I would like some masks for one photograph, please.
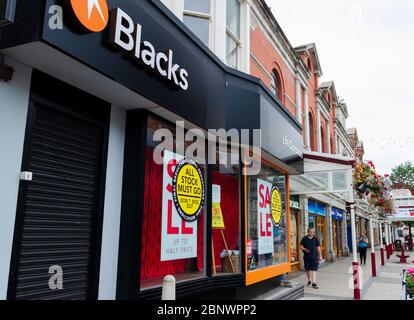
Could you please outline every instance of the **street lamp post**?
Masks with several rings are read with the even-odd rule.
[[[353,269],[354,291],[354,299],[356,300],[360,300],[360,294],[359,273],[359,266],[357,253],[356,246],[356,237],[355,216],[355,204],[353,203],[351,204],[350,204],[351,226],[351,230],[353,254]]]
[[[370,234],[371,252],[371,259],[372,273],[372,277],[376,277],[376,265],[375,248],[374,244],[373,225],[373,215],[371,214],[369,215],[370,223]]]
[[[383,220],[381,217],[379,220],[380,238],[380,245],[381,261],[381,265],[383,266],[385,265],[384,252],[383,235],[382,226]]]
[[[386,244],[385,245],[386,249],[387,261],[390,257],[389,248],[389,236],[388,223],[389,222],[385,221],[384,227],[385,231],[385,240]]]

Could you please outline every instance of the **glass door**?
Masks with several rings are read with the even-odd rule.
[[[325,221],[324,217],[316,217],[316,235],[320,243],[321,248],[322,252],[322,256],[325,260],[326,254],[325,233]]]

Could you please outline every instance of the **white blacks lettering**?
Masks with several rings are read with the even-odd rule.
[[[188,71],[180,67],[180,65],[174,62],[174,52],[170,49],[167,50],[167,54],[163,52],[158,52],[152,43],[142,39],[143,29],[139,23],[135,24],[129,15],[127,14],[119,8],[114,8],[111,13],[111,17],[110,36],[109,43],[114,46],[131,53],[130,57],[137,60],[143,65],[147,66],[155,71],[162,77],[167,80],[175,86],[180,88],[185,91],[189,89],[188,75],[189,77]]]

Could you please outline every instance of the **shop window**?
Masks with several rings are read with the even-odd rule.
[[[270,266],[277,265],[288,262],[288,237],[291,236],[287,233],[288,227],[288,223],[286,215],[286,177],[281,173],[263,165],[259,176],[247,176],[248,217],[247,238],[248,270],[255,270]]]
[[[209,47],[210,41],[210,26],[212,17],[211,14],[211,0],[185,0],[184,5],[184,10],[183,21],[190,30],[205,44]]]
[[[271,90],[276,97],[281,101],[282,101],[282,83],[281,78],[279,74],[275,68],[272,72],[271,83]]]
[[[299,262],[299,245],[298,247],[299,241],[299,215],[297,211],[295,210],[291,210],[290,220],[290,249],[291,263],[295,263]]]
[[[240,0],[227,0],[226,19],[226,61],[228,65],[236,69],[239,67],[239,53],[241,45],[240,34]]]
[[[241,259],[240,236],[240,216],[239,181],[240,169],[239,165],[219,165],[216,170],[212,170],[212,237],[213,275],[217,275],[237,273],[241,273]]]
[[[174,154],[173,150],[164,150],[164,164],[157,164],[153,157],[154,150],[158,142],[153,142],[154,132],[158,129],[169,129],[175,136],[175,128],[155,117],[149,117],[147,134],[144,203],[142,226],[141,279],[141,289],[144,289],[161,285],[163,277],[170,274],[176,277],[177,282],[205,276],[204,252],[205,248],[204,236],[205,232],[205,226],[204,207],[201,211],[201,214],[197,221],[190,222],[185,221],[177,212],[172,197],[172,174],[176,168],[177,162],[181,160],[182,155]],[[204,176],[204,167],[200,165],[202,174]]]

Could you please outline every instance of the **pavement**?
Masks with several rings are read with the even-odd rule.
[[[334,263],[323,263],[320,267],[317,276],[317,282],[320,289],[314,289],[306,286],[307,280],[305,272],[301,271],[287,275],[285,279],[300,283],[305,285],[305,296],[298,300],[353,300],[354,295],[353,284],[352,253],[350,257],[338,258]],[[402,300],[402,271],[404,268],[413,267],[414,252],[407,252],[410,256],[408,264],[400,264],[396,251],[386,262],[384,266],[381,266],[380,251],[376,250],[376,255],[377,277],[372,277],[370,250],[367,254],[367,260],[366,265],[361,266],[360,278],[361,288],[361,300]]]

